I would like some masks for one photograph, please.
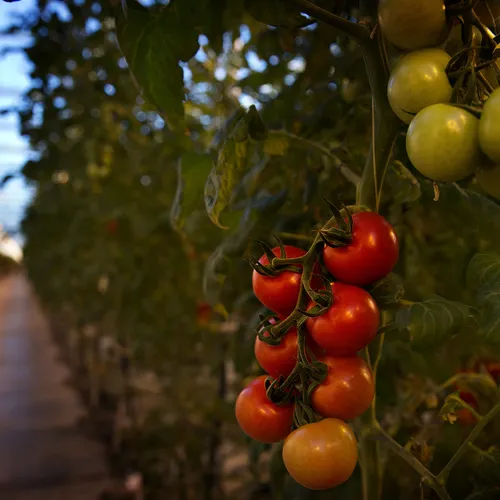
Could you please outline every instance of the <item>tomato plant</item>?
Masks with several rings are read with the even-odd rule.
[[[354,470],[357,460],[357,444],[354,434],[349,426],[341,420],[328,418],[318,422],[309,424],[293,431],[285,441],[283,449],[283,460],[290,475],[300,484],[312,490],[320,490],[332,488],[348,480]]]
[[[339,358],[325,357],[319,359],[328,366],[328,374],[325,380],[313,390],[311,397],[311,403],[314,410],[324,417],[338,418],[344,420],[352,420],[356,418],[368,409],[373,399],[374,393],[374,383],[371,370],[363,359],[359,357],[345,357]]]
[[[240,426],[247,435],[256,440],[265,443],[271,443],[283,440],[291,431],[293,412],[293,405],[289,404],[287,405],[279,406],[273,403],[267,398],[265,384],[266,376],[260,376],[250,383],[239,395],[236,402],[236,418]]]
[[[308,319],[306,325],[314,341],[330,355],[342,356],[347,355],[352,355],[366,346],[376,335],[380,322],[380,314],[377,306],[370,294],[361,288],[339,282],[335,282],[330,285],[333,296],[333,304],[322,316]]]
[[[140,472],[148,500],[241,498],[366,500],[438,498],[442,500],[469,500],[496,495],[500,457],[493,443],[500,442],[498,391],[492,374],[500,357],[498,323],[500,240],[497,163],[479,138],[483,127],[495,147],[494,90],[499,84],[494,1],[391,0],[326,2],[313,0],[107,1],[69,0],[61,11],[40,0],[30,17],[15,18],[5,35],[29,32],[30,43],[23,49],[34,77],[19,106],[0,109],[0,115],[18,113],[21,130],[35,153],[21,171],[34,193],[23,222],[25,267],[84,393],[115,439],[113,470]],[[456,369],[478,360],[486,361],[455,391]],[[309,488],[339,487],[325,495],[300,489],[290,476]],[[119,229],[110,238],[105,221],[119,220]],[[360,449],[345,421],[353,418]],[[236,400],[236,393],[247,380],[249,385]],[[457,417],[468,429],[453,428]],[[261,367],[271,375],[264,385]],[[9,174],[0,185],[10,187]]]
[[[447,182],[460,180],[472,174],[477,166],[479,159],[479,145],[478,136],[479,120],[467,111],[444,104],[434,104],[420,111],[412,121],[408,130],[406,142],[408,155],[413,165],[424,175],[435,181]]]
[[[352,230],[352,241],[345,246],[335,247],[326,246],[323,251],[323,259],[326,267],[335,278],[345,283],[361,286],[367,285],[382,278],[392,271],[398,259],[399,250],[397,237],[393,228],[384,218],[374,212],[360,212],[352,216],[353,225]]]

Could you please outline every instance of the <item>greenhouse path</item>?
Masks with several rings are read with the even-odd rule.
[[[76,392],[67,384],[70,377],[69,370],[59,358],[58,349],[52,338],[46,321],[25,279],[20,274],[0,279],[0,500],[97,500],[101,492],[108,484],[104,449],[85,435],[78,425],[79,420],[85,416],[85,409]]]

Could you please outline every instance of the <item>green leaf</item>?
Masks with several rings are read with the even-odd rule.
[[[212,222],[223,229],[228,229],[220,223],[220,216],[223,210],[231,204],[233,196],[234,189],[245,172],[248,165],[249,141],[249,135],[248,124],[244,118],[240,118],[233,126],[218,153],[217,159],[207,180],[205,186],[205,204],[207,212]]]
[[[471,260],[467,269],[466,277],[468,286],[476,293],[476,299],[479,311],[479,328],[478,333],[489,342],[498,344],[500,341],[500,255],[493,253],[477,253]]]
[[[298,26],[304,23],[306,20],[301,14],[299,9],[289,3],[282,0],[246,0],[244,4],[246,10],[253,18],[262,23],[273,26],[290,28]]]
[[[367,291],[374,297],[380,309],[394,307],[399,306],[399,300],[403,297],[404,291],[403,281],[401,277],[395,273],[391,273],[381,280],[373,284]]]
[[[417,201],[421,195],[421,188],[420,183],[417,179],[404,164],[399,161],[395,161],[388,170],[387,175],[387,184],[391,187],[390,192],[391,202],[397,204],[411,203]]]
[[[271,156],[283,156],[287,153],[289,146],[290,148],[289,138],[284,135],[277,132],[271,132],[267,138],[264,142],[264,152]]]
[[[178,181],[177,188],[170,214],[170,221],[174,230],[181,232],[185,224],[186,220],[203,202],[204,188],[206,179],[212,167],[213,157],[209,154],[202,154],[193,152],[183,153],[177,165]]]
[[[459,302],[451,301],[436,295],[434,295],[424,301],[415,303],[403,309],[398,310],[396,314],[396,323],[400,329],[406,329],[409,333],[411,341],[415,347],[425,348],[435,346],[458,332],[471,318],[470,307]]]
[[[255,106],[253,104],[249,109],[249,110],[246,116],[247,125],[248,125],[249,134],[251,138],[258,141],[263,140],[268,136],[268,132],[266,127],[261,118]]]
[[[178,61],[188,61],[198,50],[197,34],[193,25],[192,8],[184,7],[182,1],[177,0],[160,9],[147,9],[134,1],[127,2],[127,10],[117,16],[116,22],[118,42],[137,84],[141,90],[145,99],[163,113],[172,127],[178,125],[184,114],[183,103],[184,93],[183,73]]]

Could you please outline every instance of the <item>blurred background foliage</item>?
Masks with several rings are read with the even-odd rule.
[[[15,21],[9,31],[30,30],[34,43],[24,50],[33,65],[32,84],[20,108],[21,126],[37,156],[25,165],[22,173],[37,189],[22,225],[26,270],[51,318],[91,407],[98,430],[108,440],[117,474],[142,473],[147,499],[293,498],[361,498],[359,474],[334,492],[313,493],[298,487],[285,473],[278,448],[248,442],[234,423],[233,402],[245,379],[260,372],[253,359],[254,330],[260,306],[251,293],[251,270],[245,259],[259,251],[253,240],[279,235],[284,242],[307,248],[316,226],[328,216],[324,198],[352,203],[371,140],[371,97],[360,50],[347,36],[321,24],[269,26],[268,11],[245,10],[241,0],[173,1],[168,7],[186,8],[183,20],[192,15],[197,26],[171,22],[166,30],[153,28],[131,60],[140,85],[165,112],[160,113],[139,95],[126,61],[117,45],[116,20],[133,25],[144,14],[161,20],[163,4],[146,13],[129,1],[127,22],[116,3],[102,0],[38,1],[38,9]],[[478,307],[473,286],[466,286],[466,269],[475,252],[500,252],[500,208],[469,181],[441,186],[439,202],[433,201],[433,186],[412,168],[406,156],[402,131],[388,176],[381,210],[396,227],[401,243],[401,258],[396,271],[402,279],[408,304],[419,303],[393,315],[395,329],[387,338],[377,387],[379,420],[433,470],[440,468],[459,445],[467,430],[461,425],[441,422],[438,415],[439,384],[479,356],[499,353],[500,333],[497,323],[483,331],[463,308]],[[481,498],[484,484],[498,484],[498,462],[487,468],[481,449],[468,453],[449,481],[452,498]],[[419,478],[397,457],[387,456],[383,498],[420,498]],[[215,158],[218,169],[230,168],[237,180],[232,198],[207,214],[203,192]],[[359,18],[358,1],[316,2],[345,17]],[[500,426],[494,425],[479,446],[498,444]],[[127,30],[121,43],[124,54],[136,49],[126,46],[133,37]],[[230,143],[237,123],[243,135]],[[498,318],[494,307],[487,319]]]

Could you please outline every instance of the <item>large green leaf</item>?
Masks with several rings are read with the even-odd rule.
[[[165,7],[158,9],[147,9],[134,1],[127,2],[127,9],[120,12],[116,20],[118,42],[134,77],[146,100],[160,110],[172,126],[178,124],[184,113],[183,105],[184,93],[183,73],[178,61],[187,61],[198,51],[198,39],[194,24],[196,10],[193,2],[184,2],[177,0]]]
[[[476,294],[476,298],[479,311],[479,329],[478,333],[490,342],[496,343],[500,343],[500,255],[493,253],[477,253],[470,261],[467,271],[467,281],[468,285]]]
[[[459,331],[471,318],[471,314],[470,307],[459,302],[451,301],[436,295],[434,295],[423,301],[414,303],[409,306],[399,310],[396,314],[396,323],[400,329],[406,329],[410,336],[411,341],[415,347],[427,348],[440,343]]]
[[[199,207],[203,205],[203,197],[205,182],[208,175],[212,167],[213,157],[209,154],[204,154],[193,152],[187,152],[180,159],[177,165],[178,180],[176,193],[170,214],[170,220],[173,228],[177,231],[182,231],[187,218]]]
[[[369,293],[373,296],[380,308],[388,308],[397,307],[404,293],[403,279],[395,273],[389,273],[387,276],[375,283],[368,289]]]
[[[223,210],[231,204],[233,196],[233,191],[247,169],[249,162],[249,128],[245,116],[239,116],[237,120],[233,121],[232,125],[224,142],[218,152],[217,159],[206,182],[205,189],[205,203],[208,214],[213,223],[222,228],[228,229],[220,223],[220,216]]]

